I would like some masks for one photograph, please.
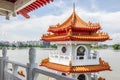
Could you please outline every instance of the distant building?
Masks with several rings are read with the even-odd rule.
[[[40,40],[36,41],[14,41],[11,43],[8,41],[0,41],[0,45],[3,46],[7,46],[10,45],[8,46],[19,47],[21,45],[25,45],[30,46],[28,45],[35,46],[50,46],[50,42],[47,42]]]
[[[50,42],[43,41],[43,46],[50,46]]]

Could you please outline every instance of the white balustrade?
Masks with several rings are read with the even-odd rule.
[[[60,59],[69,60],[70,59],[70,55],[64,55],[53,53],[51,54],[49,54],[50,59],[55,59],[59,60]]]
[[[69,54],[70,55],[66,54],[60,54],[59,52],[59,55],[56,51],[56,53],[50,53],[49,56],[50,62],[62,64],[67,65],[69,65],[69,63],[71,60],[71,55]]]
[[[25,65],[21,63],[16,62],[8,60],[7,55],[6,57],[7,51],[7,49],[5,48],[3,48],[2,53],[3,57],[0,58],[0,64],[1,62],[0,70],[4,70],[2,71],[0,71],[0,75],[1,79],[0,80],[33,80],[33,76],[32,71],[33,68],[36,68],[35,57],[36,57],[35,54],[36,56],[35,52],[36,53],[34,48],[30,48],[29,53],[29,63],[26,65]],[[27,73],[26,75],[28,75],[26,77],[22,76],[19,74],[18,73],[18,67],[22,67],[26,69]],[[11,64],[12,64],[12,70],[11,72],[8,68],[8,63]]]
[[[94,51],[90,53],[89,59],[95,59],[99,58],[99,53],[96,51]]]
[[[59,74],[54,73],[40,69],[37,68],[37,63],[35,63],[36,55],[36,50],[34,48],[30,48],[29,53],[29,63],[25,65],[26,64],[16,62],[14,61],[10,61],[6,55],[7,55],[7,48],[4,47],[2,50],[2,57],[0,57],[0,80],[37,80],[38,73],[46,75],[54,78],[58,80],[58,79],[61,80],[75,80],[77,79],[72,79],[68,77],[64,76],[63,76]],[[26,77],[22,76],[18,74],[18,67],[21,67],[25,69],[26,71]],[[8,64],[12,64],[12,70],[11,72],[8,68]],[[63,56],[64,58],[68,58],[67,56]],[[56,54],[56,56],[60,56],[58,55]]]
[[[77,56],[73,57],[73,59],[72,62],[73,60],[72,64],[73,66],[84,65],[98,65],[99,63],[99,55],[95,50],[92,54],[91,52],[90,55],[86,56]]]

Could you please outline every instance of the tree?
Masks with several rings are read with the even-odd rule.
[[[111,47],[113,47],[113,49],[118,50],[120,50],[120,44],[115,44]]]

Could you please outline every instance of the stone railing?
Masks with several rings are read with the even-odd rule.
[[[59,74],[47,71],[48,70],[43,70],[39,68],[37,68],[37,63],[35,63],[36,55],[36,50],[34,48],[30,48],[29,53],[29,63],[26,64],[26,65],[22,63],[19,63],[14,61],[10,61],[8,57],[6,56],[7,54],[7,48],[4,47],[2,50],[2,57],[0,57],[0,80],[37,80],[37,79],[39,73],[53,78],[57,80],[75,80],[77,79],[68,78],[70,77],[63,76]],[[25,69],[26,70],[26,74],[25,75],[21,73],[18,73],[18,67],[21,67]],[[12,69],[10,69],[8,68],[8,64],[11,64],[12,65]]]

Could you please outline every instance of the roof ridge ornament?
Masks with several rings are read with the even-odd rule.
[[[72,21],[72,25],[76,24],[75,23],[76,18],[75,17],[75,2],[73,2],[73,15],[72,19],[73,17]]]
[[[75,2],[73,2],[73,12],[75,12]]]

